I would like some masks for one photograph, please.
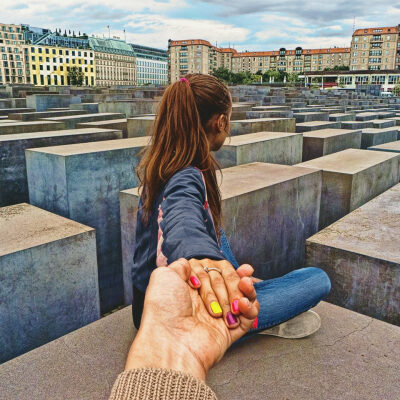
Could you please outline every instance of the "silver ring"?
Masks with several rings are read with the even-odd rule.
[[[203,267],[203,268],[205,272],[209,273],[209,271],[216,271],[220,273],[222,276],[222,271],[218,268],[214,267],[210,267],[210,268],[206,266]]]

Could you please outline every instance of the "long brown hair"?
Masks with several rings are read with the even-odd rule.
[[[218,237],[221,224],[221,196],[216,177],[216,169],[220,169],[220,166],[212,155],[206,133],[207,124],[214,115],[226,114],[227,119],[231,103],[231,98],[228,88],[214,76],[201,74],[189,74],[185,76],[186,80],[181,80],[170,85],[166,90],[161,100],[155,120],[151,141],[142,158],[137,169],[137,173],[140,183],[140,191],[142,199],[143,221],[147,222],[157,197],[165,183],[178,171],[190,165],[199,168],[203,173],[206,185],[208,200]]]

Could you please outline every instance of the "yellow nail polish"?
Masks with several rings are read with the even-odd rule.
[[[210,306],[214,314],[218,314],[223,312],[222,311],[221,307],[218,302],[215,301],[211,303]]]

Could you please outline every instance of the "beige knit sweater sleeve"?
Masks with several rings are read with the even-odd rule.
[[[119,375],[112,389],[110,400],[207,400],[217,400],[215,393],[202,381],[190,375],[176,371],[164,369],[156,369],[144,368],[129,370],[124,372]]]

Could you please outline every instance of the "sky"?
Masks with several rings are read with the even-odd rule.
[[[22,23],[51,29],[72,30],[108,37],[109,33],[107,26],[110,26],[111,37],[115,36],[133,43],[167,49],[169,39],[204,39],[221,47],[233,47],[239,51],[247,51],[274,50],[283,47],[290,49],[300,46],[304,48],[339,47],[349,47],[354,24],[356,29],[370,27],[395,26],[400,23],[400,1],[386,0],[358,0],[354,1],[334,0],[311,0],[299,2],[291,0],[269,1],[243,0],[140,0],[0,0],[1,13],[0,23]]]

